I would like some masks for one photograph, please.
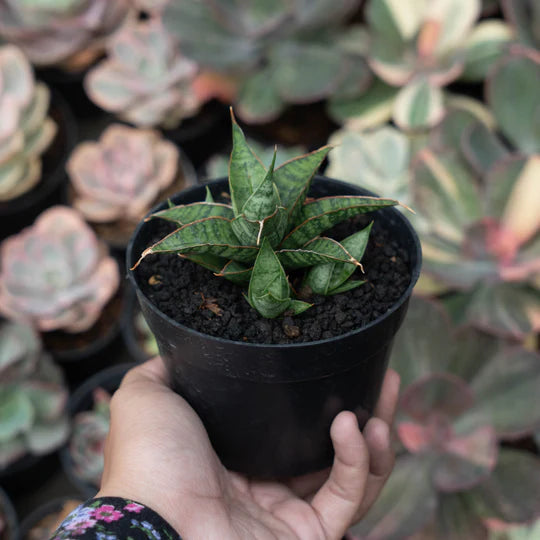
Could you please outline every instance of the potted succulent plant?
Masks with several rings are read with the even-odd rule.
[[[327,147],[289,161],[274,170],[274,161],[267,170],[247,146],[243,133],[233,119],[233,145],[228,178],[209,184],[205,203],[204,188],[191,189],[171,199],[177,206],[161,205],[138,227],[128,249],[127,263],[143,312],[171,374],[173,387],[186,397],[204,421],[214,446],[227,466],[246,473],[269,476],[299,474],[328,465],[332,454],[328,431],[332,419],[343,407],[355,410],[362,426],[372,412],[379,391],[393,337],[406,311],[407,300],[418,277],[421,257],[417,237],[406,219],[392,208],[398,201],[363,195],[351,185],[312,176],[331,148]],[[343,223],[346,219],[380,209],[373,221]],[[320,235],[340,222],[343,226],[334,239]],[[213,201],[229,188],[231,205]],[[201,270],[195,262],[222,277]],[[364,264],[365,276],[355,270]]]
[[[165,30],[160,19],[155,17],[125,26],[107,45],[108,56],[94,67],[85,78],[85,87],[91,100],[104,110],[115,114],[121,119],[139,127],[161,127],[168,138],[178,144],[198,161],[212,152],[219,150],[224,138],[218,136],[226,110],[215,103],[202,107],[214,97],[229,103],[235,91],[234,83],[227,78],[210,72],[202,72],[197,64],[183,56],[174,45],[170,36]],[[201,138],[205,141],[201,149]]]
[[[6,493],[0,488],[0,540],[16,540],[19,538],[18,533],[18,525],[17,516],[12,504]]]
[[[25,320],[41,332],[45,347],[63,367],[69,380],[73,382],[98,369],[110,359],[105,349],[113,346],[119,334],[122,302],[118,264],[108,255],[106,246],[100,242],[79,213],[69,207],[55,206],[43,212],[32,226],[0,243],[0,312],[9,317]]]
[[[528,523],[538,516],[540,495],[540,459],[534,454],[499,444],[531,435],[540,424],[540,403],[537,390],[540,383],[540,355],[469,327],[459,329],[453,328],[441,304],[413,297],[407,319],[397,335],[390,365],[401,374],[402,388],[396,416],[397,459],[394,470],[376,503],[351,532],[362,539],[435,538],[487,538],[490,521],[498,520],[507,523]]]
[[[70,481],[85,498],[91,498],[98,492],[105,459],[103,455],[105,440],[109,430],[109,404],[111,396],[119,386],[124,375],[134,364],[119,364],[107,368],[95,374],[84,382],[71,396],[68,407],[72,418],[72,429],[68,442],[62,449],[60,453],[60,459],[65,472]]]
[[[38,507],[22,520],[19,533],[18,539],[23,540],[48,540],[53,537],[53,534],[67,516],[80,505],[84,502],[75,496],[71,497],[61,497],[48,502]]]
[[[82,142],[75,148],[68,161],[66,168],[71,181],[68,197],[73,207],[80,211],[96,232],[111,248],[123,251],[137,223],[156,202],[196,183],[196,175],[190,163],[171,142],[164,140],[157,131],[132,128],[118,124],[111,124],[103,133],[98,142]]]
[[[31,66],[21,50],[12,45],[2,45],[0,49],[0,107],[2,122],[0,133],[0,239],[12,234],[31,222],[41,210],[52,203],[59,201],[62,182],[64,178],[63,166],[74,139],[74,126],[69,110],[57,95],[51,104],[49,89],[43,83],[35,81]]]
[[[68,391],[61,371],[43,351],[39,336],[30,326],[8,321],[1,321],[0,326],[0,406],[2,413],[0,420],[0,484],[11,490],[19,490],[29,483],[31,477],[34,482],[48,470],[54,470],[50,463],[43,461],[42,457],[50,454],[60,447],[67,438],[69,431],[69,421],[66,407],[68,396]]]

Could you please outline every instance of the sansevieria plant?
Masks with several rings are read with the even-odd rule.
[[[302,289],[318,294],[328,295],[347,291],[363,284],[362,279],[351,279],[363,256],[371,229],[370,225],[339,242],[320,234],[350,217],[399,204],[397,200],[363,196],[344,196],[324,197],[316,200],[306,199],[312,178],[331,148],[327,146],[289,161],[274,169],[275,157],[267,170],[247,144],[243,133],[231,112],[233,127],[233,147],[229,164],[229,184],[231,205],[215,202],[208,190],[206,201],[171,207],[154,214],[146,219],[160,218],[175,223],[178,228],[145,250],[133,269],[147,256],[156,253],[174,253],[193,261],[236,283],[248,285],[247,300],[263,317],[274,318],[286,312],[296,315],[309,308],[311,304],[295,298],[286,271],[305,269]]]

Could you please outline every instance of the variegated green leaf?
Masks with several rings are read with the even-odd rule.
[[[305,278],[305,282],[311,289],[314,293],[323,295],[334,294],[348,290],[354,287],[343,288],[349,278],[354,272],[357,266],[350,263],[329,263],[325,264],[320,264],[310,269]],[[361,260],[366,249],[373,222],[369,226],[343,240],[341,244],[357,261]],[[358,286],[365,282],[361,281],[354,286]]]
[[[272,161],[263,179],[244,204],[241,209],[242,214],[248,221],[261,221],[272,215],[280,204],[279,194],[274,183],[274,169],[276,157],[276,149],[275,147]]]
[[[267,240],[263,239],[262,244],[254,264],[248,290],[248,298],[250,305],[266,318],[274,318],[280,315],[289,308],[291,301],[289,284],[284,270],[277,256]]]
[[[429,456],[421,456],[405,455],[397,458],[393,471],[374,504],[360,522],[351,528],[350,532],[365,540],[400,540],[407,538],[423,528],[433,518],[437,505],[437,496],[431,480],[431,460]]]
[[[208,203],[213,203],[214,201],[214,199],[210,190],[208,186],[206,186],[206,191],[205,202]]]
[[[335,197],[324,197],[304,205],[298,219],[298,224],[285,238],[280,246],[284,249],[293,249],[304,245],[322,232],[351,217],[399,204],[397,200],[360,196],[337,196]]]
[[[236,122],[231,109],[231,115],[233,127],[233,147],[229,164],[229,185],[233,208],[235,215],[239,215],[241,209],[266,176],[266,169],[248,146],[244,135],[241,129]]]
[[[281,205],[288,209],[289,221],[291,225],[295,222],[307,195],[313,177],[331,148],[330,146],[325,146],[317,150],[306,155],[300,156],[288,161],[279,167],[274,172],[274,182],[278,189],[281,200]]]
[[[520,246],[540,234],[540,213],[539,209],[540,199],[540,155],[526,157],[515,155],[499,163],[490,170],[485,180],[487,185],[486,196],[486,215],[498,219],[502,228],[511,234],[516,247]]]
[[[478,175],[482,176],[498,161],[504,158],[508,153],[505,147],[491,130],[484,123],[476,122],[468,127],[463,133],[461,141],[461,149],[467,160],[477,173]]]
[[[496,430],[498,436],[502,438],[523,436],[540,428],[540,394],[538,390],[540,386],[540,355],[535,352],[519,348],[508,350],[503,350],[487,363],[483,367],[475,376],[472,382],[472,388],[477,399],[473,411],[487,417]]]
[[[229,280],[240,285],[244,285],[248,283],[251,277],[252,267],[248,267],[236,261],[230,261],[215,273],[218,277],[223,277]]]
[[[300,248],[294,249],[283,249],[276,252],[281,262],[285,268],[290,268],[294,269],[308,267],[315,264],[332,262],[345,263],[351,263],[353,267],[361,265],[358,261],[344,246],[334,239],[324,237],[314,239]]]
[[[235,109],[240,117],[246,122],[253,123],[270,122],[278,117],[286,104],[278,94],[273,84],[269,83],[272,76],[272,71],[269,67],[258,71],[252,74],[244,81],[240,88]]]
[[[385,123],[391,119],[394,100],[397,93],[398,89],[377,79],[370,86],[367,91],[358,97],[347,100],[330,99],[328,110],[329,114],[336,122],[341,123],[346,122],[351,129],[362,130],[371,128]]]
[[[414,176],[414,206],[418,208],[420,214],[427,219],[431,231],[438,236],[460,246],[464,238],[464,229],[482,217],[479,192],[474,178],[458,155],[452,150],[434,152],[426,148],[420,152],[413,172]]]
[[[162,219],[176,223],[180,226],[199,220],[214,216],[221,216],[230,219],[234,219],[234,214],[232,208],[225,204],[210,202],[197,202],[190,204],[170,207],[164,210],[155,213],[145,219],[147,221],[156,218]]]
[[[540,93],[540,60],[536,51],[520,50],[508,56],[491,72],[486,84],[486,97],[502,132],[518,150],[530,154],[540,151],[540,101],[538,97]]]
[[[277,207],[271,215],[260,221],[251,221],[242,216],[235,218],[231,223],[232,229],[243,245],[259,246],[262,239],[266,237],[274,248],[279,245],[287,230],[288,226],[288,215],[286,209],[282,207]]]
[[[216,216],[188,224],[176,230],[145,250],[133,269],[147,256],[154,253],[207,253],[228,259],[237,260],[241,262],[250,262],[254,260],[257,254],[257,248],[253,246],[247,246],[240,244],[231,227],[231,221],[220,216]]]
[[[465,43],[465,68],[459,79],[470,81],[481,81],[485,79],[489,71],[502,56],[506,50],[513,37],[511,28],[505,23],[501,21],[492,19],[480,22],[472,31]]]
[[[18,392],[16,388],[10,389],[2,389],[2,394],[0,398],[0,444],[8,441],[13,438],[18,434],[22,434],[29,430],[34,421],[35,413],[30,400],[24,392]]]
[[[533,287],[517,283],[484,283],[473,290],[471,294],[464,295],[461,311],[457,316],[460,323],[468,323],[494,334],[521,340],[532,332],[540,330],[540,292]]]
[[[468,505],[475,508],[476,512],[484,518],[492,517],[510,523],[521,523],[532,520],[538,513],[538,502],[540,498],[540,460],[531,453],[502,447],[499,452],[499,458],[496,468],[488,479],[466,493]]]
[[[188,254],[182,254],[181,256],[186,259],[198,264],[207,269],[215,273],[219,272],[227,262],[227,259],[214,255],[210,253],[192,253]]]
[[[393,118],[396,124],[401,128],[405,130],[416,130],[428,128],[433,126],[442,119],[444,112],[442,89],[424,78],[418,78],[402,88],[396,97],[393,109]]]

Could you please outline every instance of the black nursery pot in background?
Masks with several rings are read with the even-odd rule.
[[[77,140],[77,128],[70,108],[61,96],[56,92],[52,92],[49,113],[57,126],[57,133],[52,143],[42,156],[42,176],[38,184],[28,192],[8,201],[0,201],[0,240],[18,232],[23,228],[31,224],[40,213],[50,206],[62,203],[64,186],[66,179],[65,164],[71,151]]]
[[[203,334],[178,323],[157,309],[144,294],[139,285],[136,272],[129,272],[129,276],[136,290],[143,314],[156,337],[160,352],[168,368],[173,386],[191,405],[202,419],[215,449],[225,466],[241,473],[264,478],[295,476],[322,469],[332,464],[333,453],[329,431],[332,420],[340,410],[354,410],[362,428],[372,414],[380,392],[394,337],[404,318],[411,293],[420,273],[421,253],[419,240],[408,220],[395,208],[387,208],[372,215],[408,253],[411,277],[409,286],[391,309],[365,326],[333,338],[298,344],[256,344],[227,340]],[[356,195],[372,194],[352,185],[318,176],[313,181],[309,196]],[[155,235],[156,220],[139,224],[127,250],[127,266],[131,268]],[[204,200],[205,187],[198,187],[184,191],[171,199],[176,205]],[[227,179],[208,184],[214,196],[228,189]],[[164,202],[151,212],[166,208]]]

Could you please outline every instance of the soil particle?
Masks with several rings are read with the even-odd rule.
[[[203,333],[231,340],[255,343],[292,343],[307,342],[334,337],[363,326],[386,312],[401,296],[410,282],[410,270],[406,251],[382,229],[377,225],[376,218],[363,260],[365,275],[358,270],[351,278],[366,280],[365,284],[348,292],[331,296],[310,295],[306,300],[312,302],[314,306],[294,318],[286,316],[273,319],[265,319],[249,306],[243,295],[244,289],[191,262],[171,254],[155,254],[144,259],[135,272],[142,291],[160,310],[180,323]],[[370,220],[365,216],[360,216],[335,227],[325,235],[340,240],[367,225]],[[200,310],[201,294],[213,300],[222,311],[220,316],[207,309]],[[301,274],[292,273],[289,277],[294,289],[298,291],[301,287]],[[167,224],[163,222],[163,228],[156,237],[156,241],[168,232]],[[159,280],[151,279],[158,274]]]

